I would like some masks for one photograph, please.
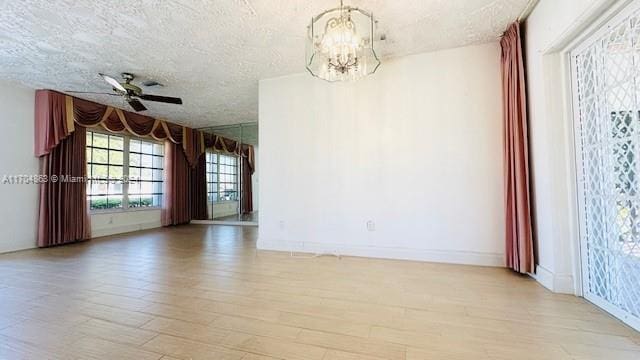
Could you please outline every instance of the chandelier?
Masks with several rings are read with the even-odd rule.
[[[331,82],[338,81],[353,81],[373,73],[378,69],[380,62],[374,49],[374,38],[376,22],[371,13],[361,9],[342,5],[344,1],[340,0],[340,7],[328,10],[314,17],[308,29],[308,35],[306,53],[306,69],[314,76]]]

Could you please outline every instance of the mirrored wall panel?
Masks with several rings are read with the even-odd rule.
[[[249,160],[245,155],[241,156],[229,152],[207,149],[206,160],[208,203],[208,215],[210,220],[234,223],[243,223],[249,225],[257,225],[258,215],[257,211],[259,198],[258,189],[258,127],[257,123],[227,125],[208,128],[202,130],[234,140],[244,144],[253,146],[253,159]]]

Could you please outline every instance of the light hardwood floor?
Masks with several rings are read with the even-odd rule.
[[[550,293],[529,278],[515,275],[505,269],[343,257],[293,258],[287,253],[264,252],[255,250],[256,228],[195,225],[133,233],[100,239],[77,245],[0,255],[0,359],[302,359],[306,360],[399,359],[640,359],[640,335],[580,298]]]

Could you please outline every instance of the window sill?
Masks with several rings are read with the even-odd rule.
[[[163,208],[161,207],[146,207],[144,208],[138,208],[116,209],[94,210],[89,210],[89,215],[90,215],[113,214],[118,213],[141,212],[148,211],[160,210]]]

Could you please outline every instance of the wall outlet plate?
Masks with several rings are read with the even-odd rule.
[[[375,231],[375,222],[371,220],[369,220],[368,222],[367,220],[366,226],[368,231]]]

